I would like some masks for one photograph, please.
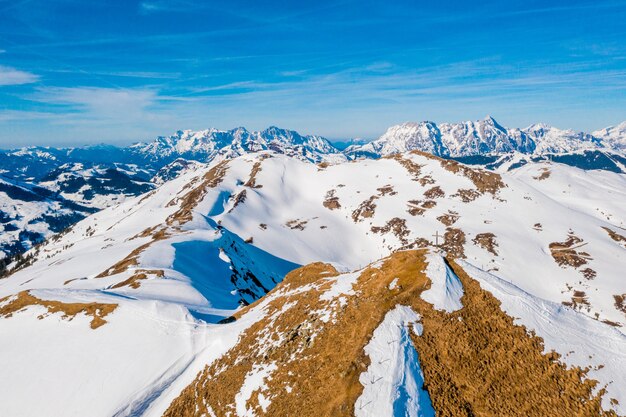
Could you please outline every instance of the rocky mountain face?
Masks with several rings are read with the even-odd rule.
[[[583,171],[561,163],[531,160],[515,169],[486,170],[417,151],[382,158],[318,165],[269,150],[193,165],[175,164],[180,174],[156,188],[94,213],[27,253],[28,261],[9,265],[9,275],[0,280],[0,335],[11,343],[0,343],[0,416],[257,416],[296,415],[381,416],[408,415],[614,416],[626,414],[626,293],[623,283],[623,259],[626,248],[626,176],[604,170]]]
[[[617,127],[606,129],[597,136],[585,133],[559,129],[543,124],[536,124],[523,129],[502,127],[493,117],[488,117],[483,120],[457,123],[442,123],[438,125],[433,122],[407,123],[391,127],[379,138],[367,144],[351,146],[344,151],[347,155],[353,157],[377,157],[414,150],[418,150],[444,157],[463,157],[481,155],[500,155],[513,152],[536,155],[569,153],[590,150],[597,150],[611,152],[620,152],[626,142],[626,134]]]

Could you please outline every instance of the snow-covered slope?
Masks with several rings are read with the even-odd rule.
[[[442,123],[438,125],[433,122],[406,123],[390,127],[381,137],[369,143],[350,146],[345,152],[349,157],[377,157],[414,150],[419,150],[440,156],[451,157],[500,154],[515,152],[526,154],[559,154],[591,150],[599,150],[623,153],[625,136],[623,128],[624,124],[590,134],[571,130],[563,130],[543,124],[535,124],[523,129],[502,127],[494,118],[488,116],[484,120],[455,123]]]
[[[626,375],[622,356],[626,349],[624,303],[623,261],[626,248],[626,176],[605,171],[586,171],[555,163],[529,163],[511,172],[493,173],[421,153],[332,165],[316,165],[277,153],[263,151],[206,165],[197,164],[154,190],[89,216],[64,234],[33,251],[33,262],[0,281],[0,334],[12,343],[0,345],[0,414],[15,416],[63,416],[160,415],[207,364],[236,374],[223,387],[241,387],[230,398],[227,390],[218,391],[233,401],[233,414],[240,415],[251,407],[258,416],[280,401],[268,380],[299,364],[300,344],[281,351],[287,340],[302,340],[302,349],[315,348],[314,327],[361,321],[340,312],[352,305],[361,306],[390,291],[426,290],[427,280],[414,287],[409,280],[425,271],[433,285],[422,300],[445,314],[469,314],[462,297],[473,296],[448,267],[428,257],[387,269],[375,262],[401,249],[431,248],[487,271],[533,301],[531,309],[510,310],[541,337],[546,337],[540,318],[567,309],[562,329],[564,336],[579,324],[604,342],[588,343],[570,362],[567,353],[577,345],[551,341],[546,347],[557,349],[569,366],[606,365],[592,374],[609,390],[601,404],[626,412],[626,398],[616,375]],[[414,342],[419,360],[433,358],[413,330],[398,334],[406,342],[396,352],[397,369],[410,369],[412,381],[418,381],[421,368],[405,361],[416,356],[407,338]],[[352,289],[360,274],[345,274],[328,288],[322,278],[365,268],[386,270],[388,281],[366,280],[359,292]],[[322,261],[336,269],[315,275],[315,282],[295,272],[279,292],[264,296],[296,267]],[[377,302],[365,330],[373,331],[388,312],[405,298]],[[233,359],[247,338],[262,344],[241,370]],[[425,401],[421,390],[394,380],[387,387],[402,390],[408,401]],[[328,296],[289,300],[316,288],[328,290]],[[358,363],[362,350],[371,333],[364,333],[361,348],[344,356]],[[424,332],[433,312],[417,304],[414,311],[424,318]],[[515,297],[493,291],[507,312]],[[205,404],[212,404],[213,382],[207,386]],[[441,407],[442,397],[429,392],[434,408]],[[412,314],[400,316],[401,324],[416,321]],[[356,368],[346,374],[356,378],[367,369]],[[309,324],[308,312],[316,310],[319,318]],[[355,407],[357,397],[349,397],[346,411]],[[287,362],[268,362],[274,353]],[[423,369],[426,382],[431,374],[427,362]],[[287,383],[281,389],[287,394],[296,387]],[[585,362],[586,352],[594,352],[596,359]],[[295,328],[296,339],[288,339],[289,329]],[[299,301],[312,304],[291,310]],[[417,267],[423,261],[431,267]]]
[[[48,237],[63,230],[94,211],[91,208],[77,204],[45,188],[26,184],[0,177],[0,260],[22,253]]]
[[[343,161],[347,158],[330,144],[328,140],[318,136],[304,136],[294,131],[272,127],[262,131],[250,132],[243,128],[238,128],[227,131],[212,129],[201,131],[180,131],[171,136],[158,138],[152,142],[140,143],[124,148],[106,145],[100,145],[72,148],[31,147],[6,152],[0,151],[0,173],[10,181],[19,181],[30,187],[35,186],[49,190],[56,200],[62,199],[90,209],[102,209],[122,201],[129,196],[135,196],[151,190],[155,185],[174,178],[182,172],[199,163],[208,163],[215,159],[232,158],[249,153],[269,150],[314,163]],[[5,235],[0,243],[0,258],[20,253],[34,242],[46,237],[49,233],[38,234],[35,240],[30,229],[22,228],[22,223],[13,223],[15,233]],[[3,194],[0,198],[0,203],[6,206],[23,204]],[[73,215],[74,221],[66,222],[65,227],[69,226],[82,216],[79,209]],[[38,217],[44,232],[46,220]],[[53,225],[47,225],[53,229],[61,231]]]

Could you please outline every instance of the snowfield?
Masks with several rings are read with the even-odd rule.
[[[264,316],[265,296],[290,270],[317,261],[330,263],[339,271],[356,271],[402,248],[431,247],[464,258],[463,267],[502,303],[502,309],[545,339],[546,348],[557,350],[568,364],[594,367],[591,373],[619,403],[614,409],[626,414],[626,344],[624,311],[620,311],[616,297],[626,293],[624,274],[626,243],[615,236],[626,236],[626,175],[600,171],[586,171],[555,163],[531,163],[511,172],[501,172],[497,187],[479,170],[455,170],[440,160],[417,152],[393,158],[319,165],[266,151],[194,166],[152,191],[91,215],[35,251],[33,263],[0,280],[0,333],[5,343],[0,343],[0,416],[159,416],[197,373],[235,344],[240,333]],[[423,391],[418,356],[407,335],[420,329],[418,315],[398,305],[377,328],[366,352],[373,360],[390,353],[389,369],[374,365],[363,377],[364,391],[356,406],[358,415],[397,415],[394,392],[414,402],[418,415],[433,415],[427,392]],[[454,311],[462,308],[463,287],[442,258],[433,251],[426,268],[433,285],[421,297],[439,310]],[[91,328],[87,313],[67,314],[52,312],[43,305],[30,305],[8,314],[1,313],[24,290],[38,299],[68,304],[117,304],[99,328]],[[346,275],[329,290],[329,299],[350,293],[354,276]],[[260,369],[249,378],[248,392],[241,392],[243,398],[263,384],[263,378],[272,369]],[[230,319],[242,306],[262,300],[235,322]],[[389,378],[381,390],[365,383],[379,377]],[[390,339],[399,341],[389,353],[380,350]],[[237,408],[236,415],[250,415],[245,408]]]

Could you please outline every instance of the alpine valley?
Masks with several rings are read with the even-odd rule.
[[[626,416],[626,123],[587,134],[538,124],[523,129],[505,128],[489,116],[481,121],[454,123],[407,123],[390,127],[380,138],[339,149],[325,138],[272,127],[255,133],[244,129],[187,131],[122,148],[104,145],[75,148],[26,148],[0,152],[0,245],[5,263],[0,285],[0,416],[91,416]]]

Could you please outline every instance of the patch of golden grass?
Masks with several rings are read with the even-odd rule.
[[[244,203],[247,197],[247,192],[244,188],[243,190],[236,194],[234,197],[232,195],[231,197],[234,201],[233,205],[229,211],[228,212],[230,213],[239,205]]]
[[[0,299],[0,317],[10,317],[15,313],[24,310],[29,306],[40,305],[47,309],[49,314],[59,313],[63,313],[63,318],[71,321],[76,315],[82,313],[92,317],[90,328],[95,329],[107,323],[104,318],[116,309],[119,304],[91,303],[67,303],[51,300],[43,300],[34,296],[28,291],[23,291],[15,295]],[[44,316],[41,314],[38,318],[43,320]]]
[[[458,213],[454,211],[448,211],[448,213],[438,216],[437,219],[439,221],[446,226],[450,226],[455,223],[457,222],[460,217]]]
[[[293,230],[299,230],[303,231],[305,228],[309,220],[295,219],[294,220],[290,220],[286,222],[286,226]]]
[[[226,174],[228,167],[228,161],[222,161],[213,167],[204,175],[201,183],[183,196],[181,200],[179,209],[174,213],[169,216],[166,220],[166,225],[172,225],[176,223],[179,225],[186,223],[192,220],[193,216],[193,211],[206,195],[208,191],[208,189],[216,187],[223,179]]]
[[[389,185],[382,186],[384,187],[377,188],[377,192],[378,191],[380,196],[391,195],[396,195],[397,193],[394,189],[394,187],[393,186],[388,184]]]
[[[582,239],[570,231],[565,242],[553,242],[548,245],[553,258],[557,264],[563,267],[569,266],[577,269],[583,265],[587,264],[588,260],[592,260],[590,254],[579,249],[587,244]]]
[[[96,278],[102,278],[118,274],[123,272],[130,268],[138,265],[138,259],[142,252],[150,246],[156,241],[165,239],[170,236],[166,229],[162,229],[152,235],[153,239],[149,242],[142,245],[133,250],[129,255],[106,270],[97,275]]]
[[[451,196],[454,197],[459,197],[463,202],[467,203],[473,201],[482,195],[481,194],[481,193],[476,190],[472,189],[458,189],[456,193]]]
[[[457,228],[447,227],[444,236],[444,241],[441,246],[447,253],[449,257],[456,258],[465,258],[464,247],[466,240],[465,234],[463,230]]]
[[[363,349],[387,312],[399,304],[410,306],[422,316],[423,336],[411,335],[425,376],[425,388],[429,393],[438,416],[485,416],[554,417],[616,416],[601,409],[602,390],[594,394],[595,382],[586,378],[586,370],[564,366],[556,353],[543,354],[542,340],[517,324],[499,308],[501,303],[451,261],[452,266],[464,286],[463,309],[452,313],[438,311],[420,298],[421,292],[429,288],[430,282],[424,274],[425,264],[424,251],[403,251],[386,258],[380,267],[371,266],[363,270],[353,288],[355,295],[343,295],[345,303],[321,300],[320,295],[333,283],[329,278],[337,273],[330,265],[316,263],[293,271],[269,294],[276,296],[267,304],[265,317],[245,331],[234,348],[204,369],[170,406],[164,416],[231,415],[235,409],[235,398],[249,373],[255,368],[272,364],[278,368],[264,380],[265,387],[253,392],[245,407],[259,416],[353,416],[355,403],[363,388],[358,378],[371,362]],[[331,311],[331,319],[326,323],[320,319],[320,310]],[[259,403],[260,395],[271,402],[265,412]],[[397,286],[389,291],[389,283],[397,279]]]
[[[400,287],[422,290],[428,282],[421,272],[424,267],[423,254],[415,252],[401,252],[386,261],[382,269],[368,268],[360,275],[358,289],[362,295],[357,302],[352,296],[344,307],[320,300],[320,296],[329,285],[328,274],[337,274],[331,266],[318,263],[292,271],[273,292],[293,290],[312,284],[319,285],[304,292],[277,298],[268,305],[266,317],[247,330],[236,346],[223,357],[206,368],[169,408],[165,415],[180,417],[207,414],[209,405],[219,417],[234,411],[234,398],[254,364],[276,363],[278,368],[265,383],[268,388],[264,395],[271,397],[271,403],[265,413],[258,404],[258,391],[254,392],[247,406],[258,415],[279,416],[353,416],[354,403],[363,390],[358,377],[367,367],[369,359],[364,353],[363,348],[387,311],[395,305],[393,300],[386,296],[390,291],[386,288],[394,278],[398,278]],[[329,308],[336,313],[336,322],[325,324],[314,311],[321,308]],[[291,394],[285,391],[286,386],[293,388]],[[281,314],[283,307],[290,305],[289,309]]]
[[[515,325],[512,318],[501,310],[499,301],[472,279],[454,262],[450,261],[451,266],[463,284],[464,294],[461,300],[464,307],[457,312],[447,313],[428,308],[419,308],[424,330],[422,336],[412,336],[424,374],[425,384],[438,416],[503,416],[538,417],[550,416],[559,417],[616,416],[615,412],[602,410],[600,402],[605,390],[594,393],[597,382],[586,378],[587,371],[577,367],[568,368],[554,351],[543,355],[543,341],[523,326]]]
[[[496,240],[496,236],[493,233],[487,232],[484,233],[480,233],[476,235],[472,242],[476,245],[481,247],[494,255],[498,255],[496,248],[499,246]]]
[[[375,195],[364,201],[354,210],[352,214],[352,218],[355,223],[364,219],[365,218],[371,218],[375,213],[376,205],[374,201],[380,197]]]
[[[126,286],[128,286],[134,289],[138,289],[141,285],[141,281],[148,279],[150,275],[160,278],[164,278],[164,270],[158,270],[138,269],[134,271],[132,276],[127,279],[116,284],[111,287],[113,289],[120,288]]]
[[[332,189],[334,190],[329,190],[326,194],[325,199],[322,204],[324,204],[322,205],[330,210],[338,209],[341,208],[341,204],[339,203],[339,199],[336,195],[336,190]]]
[[[422,215],[426,212],[426,210],[430,209],[436,206],[437,202],[434,200],[428,200],[424,201],[418,200],[410,200],[406,203],[408,207],[407,212],[413,216]]]
[[[613,296],[615,301],[614,305],[618,311],[620,311],[626,315],[626,293],[622,294],[616,295]]]
[[[626,249],[626,236],[622,235],[607,227],[602,226],[602,230],[603,229],[608,233],[610,238],[616,242],[621,243],[623,247],[625,247]]]
[[[261,167],[262,161],[258,161],[253,164],[253,166],[251,170],[250,176],[248,180],[244,185],[251,188],[262,188],[262,185],[257,185],[256,182],[256,178],[257,174],[261,171]]]
[[[410,152],[432,160],[438,161],[442,167],[450,172],[457,174],[461,174],[471,180],[476,188],[481,194],[488,193],[495,197],[498,191],[506,186],[502,180],[501,176],[497,173],[481,169],[472,168],[453,160],[447,160],[425,152],[415,150]]]
[[[445,192],[439,186],[435,186],[431,188],[424,192],[424,196],[429,199],[440,198],[445,197]]]
[[[542,171],[540,175],[538,176],[532,177],[536,180],[542,181],[550,177],[551,173],[551,171],[547,168],[542,168],[541,171]]]
[[[374,226],[371,227],[371,231],[374,233],[387,233],[392,232],[400,241],[404,245],[408,244],[407,238],[410,233],[406,225],[406,220],[396,217],[391,219],[382,227]]]

